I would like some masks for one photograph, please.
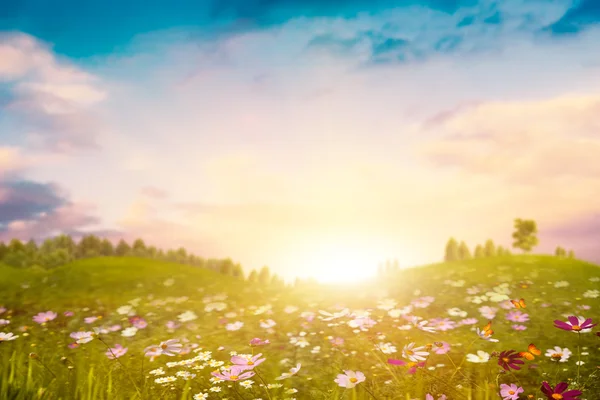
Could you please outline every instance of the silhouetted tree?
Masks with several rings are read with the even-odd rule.
[[[259,283],[263,284],[267,284],[269,283],[271,278],[271,274],[269,269],[267,266],[263,266],[260,271],[258,277],[258,279]]]
[[[131,247],[131,254],[137,257],[143,257],[147,256],[147,250],[145,242],[140,238],[137,238],[133,243]]]
[[[524,220],[519,218],[514,220],[514,226],[515,230],[512,236],[514,240],[513,247],[523,250],[524,253],[528,253],[538,244],[537,231],[537,226],[535,220]]]
[[[569,250],[568,254],[568,258],[574,259],[575,258],[575,254],[573,250]]]
[[[248,281],[252,283],[257,283],[258,281],[258,272],[254,269],[253,269],[248,276]]]
[[[560,257],[565,257],[567,254],[566,250],[563,248],[559,246],[555,248],[555,256]]]
[[[114,255],[115,250],[113,244],[107,239],[103,239],[100,246],[100,254],[103,256],[110,256]]]

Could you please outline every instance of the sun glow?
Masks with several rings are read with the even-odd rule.
[[[296,260],[299,264],[295,272],[297,276],[304,278],[313,278],[322,283],[351,283],[358,282],[375,277],[377,273],[378,265],[386,259],[385,254],[379,246],[365,246],[366,242],[352,242],[329,241],[311,247]]]

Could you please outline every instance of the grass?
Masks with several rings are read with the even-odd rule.
[[[132,258],[103,258],[82,260],[50,271],[0,267],[0,305],[7,309],[0,317],[10,322],[0,327],[0,332],[19,334],[16,340],[0,342],[0,399],[191,399],[194,394],[207,393],[209,398],[252,399],[424,399],[427,393],[452,399],[498,399],[499,385],[514,383],[525,388],[520,398],[541,398],[541,381],[547,381],[553,386],[562,381],[583,391],[582,399],[599,399],[600,338],[594,332],[579,334],[554,328],[553,321],[570,315],[585,316],[599,322],[600,297],[593,291],[599,289],[600,267],[577,260],[545,256],[508,256],[426,266],[407,270],[380,280],[345,286],[306,286],[282,290],[256,286],[206,270],[153,260]],[[262,354],[267,360],[255,368],[250,389],[238,383],[210,381],[212,372],[229,363],[230,352]],[[412,342],[419,346],[441,342],[451,344],[448,354],[430,354],[424,366],[409,374],[409,366],[389,365],[388,358],[403,359],[402,347]],[[520,370],[507,372],[500,368],[493,352],[509,350],[525,351],[531,342],[543,351]],[[518,310],[501,308],[502,302],[473,297],[509,289],[508,299],[525,298],[527,321],[519,323],[506,320],[507,314]],[[402,313],[418,316],[436,325],[435,318],[448,318],[455,323],[470,318],[477,318],[477,324],[458,324],[455,328],[431,333],[414,328]],[[162,355],[153,360],[144,356],[144,348],[174,338],[184,344],[182,353],[172,357]],[[486,306],[497,308],[492,326],[497,343],[481,340],[473,329],[483,327],[488,320],[479,308]],[[69,349],[70,333],[120,325],[120,329],[105,331],[91,341]],[[343,317],[329,321],[320,320],[319,311],[337,312],[345,306],[359,315],[362,309],[370,311],[369,320]],[[348,390],[333,382],[343,370],[362,371],[366,379]],[[120,307],[128,305],[149,324],[129,338],[121,333],[133,324]],[[543,354],[556,346],[570,349],[572,355],[564,362],[556,362]],[[52,310],[59,316],[41,325],[31,320],[33,315]],[[477,354],[478,349],[492,356],[486,363],[467,362],[466,354]],[[106,353],[118,343],[128,349],[125,355],[110,360]],[[272,341],[270,345],[253,349],[247,344],[254,336]],[[299,362],[301,370],[289,379],[274,380]],[[187,310],[196,313],[196,319],[180,323],[177,318]],[[240,330],[227,330],[228,323],[244,322]],[[157,378],[176,377],[174,382],[156,383]],[[371,321],[376,324],[361,329],[355,325]],[[84,317],[102,317],[88,324]],[[526,326],[525,331],[514,330],[513,325]],[[267,390],[262,384],[282,384]],[[434,301],[420,301],[425,296],[432,296]],[[263,325],[268,320],[274,320],[275,326]],[[73,311],[74,316],[63,316],[64,311]],[[396,352],[390,353],[389,345],[396,346]],[[168,320],[180,325],[167,327]],[[186,381],[186,373],[196,375]],[[411,311],[404,308],[416,302]],[[187,366],[182,362],[194,358]]]

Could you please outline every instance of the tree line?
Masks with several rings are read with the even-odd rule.
[[[446,261],[469,260],[467,259],[510,255],[512,254],[510,250],[501,246],[495,246],[493,240],[489,239],[482,245],[477,243],[472,254],[467,244],[463,241],[459,243],[455,238],[450,238],[446,245],[444,259]],[[511,247],[522,250],[525,254],[529,252],[539,244],[537,224],[534,220],[527,220],[518,218],[514,220],[514,230],[512,234],[513,242]],[[562,257],[575,258],[575,254],[573,250],[568,251],[558,245],[555,251],[555,256]]]
[[[21,268],[34,267],[48,269],[55,268],[79,259],[114,256],[123,257],[129,256],[156,259],[164,261],[189,265],[209,269],[219,273],[241,279],[246,279],[242,266],[228,258],[221,259],[213,258],[204,258],[189,252],[183,248],[163,250],[154,246],[148,246],[143,240],[138,238],[130,244],[122,238],[115,245],[108,239],[92,235],[83,236],[78,242],[69,235],[62,235],[46,239],[39,245],[32,239],[26,242],[13,238],[9,243],[0,242],[0,262],[13,267]],[[255,283],[282,286],[285,282],[276,274],[272,274],[268,267],[264,266],[258,271],[253,269],[247,277],[248,281]]]

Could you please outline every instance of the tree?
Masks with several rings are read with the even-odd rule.
[[[519,218],[514,220],[514,226],[515,230],[512,236],[514,240],[513,245],[514,248],[521,249],[525,253],[529,252],[538,244],[537,231],[537,226],[535,220],[524,220]]]
[[[444,259],[446,262],[459,260],[459,247],[458,243],[454,238],[450,238],[447,243],[445,250],[445,254]]]
[[[461,241],[458,248],[459,260],[468,260],[472,258],[471,252],[470,251],[468,247],[464,241]]]
[[[494,242],[490,239],[489,239],[485,242],[484,249],[484,256],[487,257],[494,257],[497,255],[497,251]]]
[[[221,261],[219,269],[219,272],[224,275],[233,275],[234,268],[234,264],[232,260],[228,258],[226,259]]]
[[[2,260],[8,251],[8,248],[4,242],[0,242],[0,260]]]
[[[260,271],[258,275],[258,279],[259,283],[263,284],[267,284],[269,283],[271,278],[271,274],[269,269],[267,266],[263,266]]]
[[[258,281],[258,273],[254,268],[250,273],[248,277],[248,281],[251,283],[257,283]]]
[[[139,257],[145,257],[147,254],[147,249],[144,241],[140,238],[137,238],[132,245],[132,255]]]
[[[130,254],[131,250],[130,246],[129,245],[125,240],[121,239],[120,239],[115,249],[115,255],[118,256],[125,256]]]
[[[569,250],[568,254],[568,258],[574,259],[575,258],[575,254],[573,250]]]
[[[240,264],[238,263],[237,263],[233,266],[232,275],[235,277],[240,279],[244,279],[244,275],[243,270]]]
[[[560,257],[565,257],[567,254],[565,249],[559,246],[555,248],[555,256]]]
[[[474,252],[474,258],[484,258],[485,256],[484,249],[481,245],[477,245]]]
[[[97,257],[101,255],[101,250],[102,242],[100,238],[94,235],[87,235],[82,237],[80,241],[77,245],[77,257],[82,258]]]
[[[100,245],[100,255],[103,256],[110,256],[114,255],[115,250],[113,244],[107,239],[103,239]]]

